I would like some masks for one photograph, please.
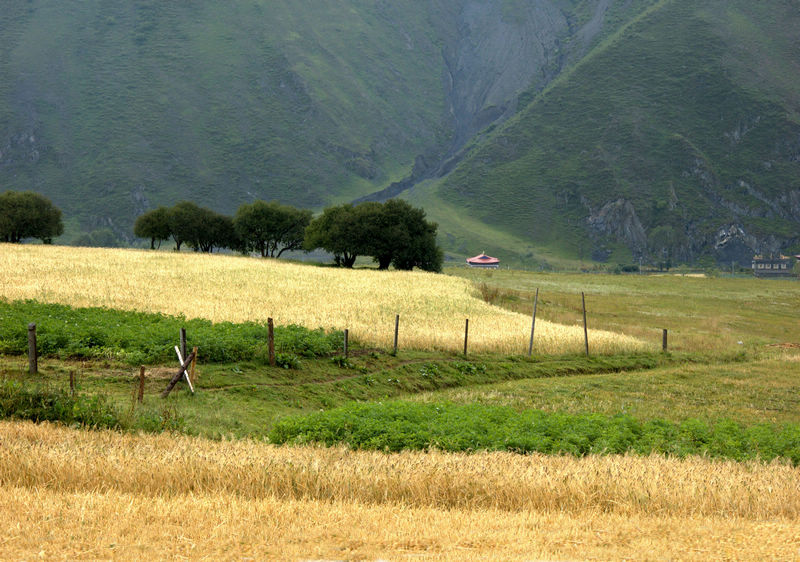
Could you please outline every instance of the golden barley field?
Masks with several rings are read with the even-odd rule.
[[[141,557],[359,559],[418,557],[436,559],[793,559],[800,556],[800,470],[787,465],[625,456],[573,458],[501,453],[460,454],[355,452],[342,448],[282,448],[247,441],[215,442],[184,436],[139,436],[108,432],[87,432],[25,422],[0,422],[0,531],[0,555],[4,558],[102,558],[133,559]]]
[[[469,318],[469,350],[514,353],[527,351],[531,320],[526,316],[494,307],[477,298],[475,289],[467,280],[429,273],[325,268],[266,259],[208,254],[0,244],[0,298],[36,300],[80,306],[95,306],[199,317],[215,321],[265,321],[270,316],[279,324],[293,323],[312,328],[348,328],[353,338],[365,345],[392,346],[395,315],[400,314],[400,346],[407,349],[456,351],[463,348],[465,319]],[[537,319],[535,351],[542,353],[576,352],[583,349],[583,326],[565,326]],[[590,330],[589,339],[591,352],[602,353],[644,349],[645,344],[634,338],[606,331]]]

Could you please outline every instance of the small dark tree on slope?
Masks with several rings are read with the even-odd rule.
[[[47,198],[39,194],[29,191],[20,192],[8,191],[0,195],[0,240],[7,242],[18,243],[27,238],[37,238],[48,244],[56,237],[63,233],[63,225],[61,217],[61,211]]]

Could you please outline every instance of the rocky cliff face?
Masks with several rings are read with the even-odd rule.
[[[647,235],[632,203],[623,199],[618,199],[607,203],[598,210],[590,212],[587,223],[591,231],[599,242],[593,256],[595,259],[603,257],[602,240],[607,239],[623,243],[628,246],[636,257],[645,255],[647,251]]]
[[[521,4],[513,10],[503,9],[508,5],[501,1],[467,0],[450,23],[452,39],[443,48],[445,87],[450,112],[454,125],[454,138],[450,151],[451,155],[477,132],[514,111],[518,94],[529,87],[543,87],[560,69],[560,40],[568,31],[567,17],[550,0]]]

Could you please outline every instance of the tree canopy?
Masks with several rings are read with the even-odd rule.
[[[352,268],[359,254],[363,254],[363,243],[361,239],[357,213],[352,204],[344,204],[326,208],[320,216],[312,221],[306,229],[304,247],[308,252],[319,247],[333,254],[335,263],[343,267]]]
[[[426,221],[424,210],[412,206],[404,200],[392,199],[384,203],[367,202],[356,205],[342,205],[328,208],[310,224],[306,232],[305,249],[321,248],[334,254],[336,263],[345,267],[352,267],[359,255],[371,256],[378,264],[379,269],[386,269],[391,265],[398,269],[410,270],[415,267],[430,271],[441,271],[443,255],[436,243],[437,224]]]
[[[150,238],[151,242],[151,249],[156,249],[156,241],[160,249],[161,242],[169,239],[171,235],[170,222],[170,210],[163,206],[140,215],[136,220],[134,226],[134,235],[141,238]]]
[[[161,207],[147,212],[138,217],[134,226],[134,234],[138,237],[151,239],[150,249],[160,247],[161,242],[172,237],[178,252],[185,243],[196,251],[211,252],[216,248],[240,249],[241,245],[234,228],[232,218],[188,201],[182,201],[172,207]]]
[[[52,243],[53,238],[63,234],[63,225],[61,217],[61,211],[47,198],[39,194],[29,191],[18,192],[8,191],[0,195],[0,240],[7,242],[18,243],[27,238],[37,238],[46,243]]]
[[[311,222],[312,214],[310,210],[299,209],[275,202],[258,201],[240,206],[233,220],[234,227],[246,250],[259,252],[262,257],[280,257],[284,251],[303,249],[306,226]]]

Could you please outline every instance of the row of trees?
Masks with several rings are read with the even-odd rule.
[[[410,270],[415,267],[431,271],[441,271],[443,255],[436,243],[437,225],[426,221],[424,212],[401,200],[391,200],[384,203],[367,202],[356,205],[347,204],[327,208],[318,219],[312,220],[312,212],[273,202],[258,201],[241,206],[232,218],[184,200],[171,208],[161,207],[139,216],[134,226],[134,235],[151,240],[151,248],[156,249],[164,241],[172,238],[178,251],[185,244],[198,251],[211,252],[215,248],[226,248],[247,253],[256,252],[263,257],[280,257],[285,251],[323,249],[333,254],[336,264],[345,267],[352,267],[358,256],[371,256],[382,270],[392,265],[398,269]]]
[[[47,198],[39,194],[29,191],[18,192],[14,191],[6,191],[0,195],[0,241],[14,243],[18,243],[27,238],[38,238],[44,243],[52,243],[53,238],[61,235],[64,229],[60,210]]]
[[[279,257],[284,251],[302,248],[304,233],[312,217],[311,211],[301,210],[274,202],[257,201],[249,205],[242,205],[233,218],[184,200],[171,208],[159,207],[138,217],[134,225],[134,234],[141,238],[150,239],[152,249],[159,247],[163,241],[173,238],[178,251],[184,244],[198,251],[211,252],[216,248],[224,248],[244,252],[258,252],[263,256]]]

